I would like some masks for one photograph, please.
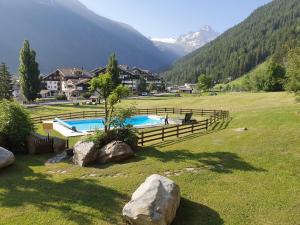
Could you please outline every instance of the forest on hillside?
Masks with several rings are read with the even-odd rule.
[[[295,47],[300,36],[300,0],[273,0],[272,2],[254,11],[246,20],[222,34],[219,38],[187,56],[175,63],[169,71],[161,73],[167,82],[181,84],[185,82],[196,82],[199,74],[205,74],[211,78],[214,83],[227,83],[240,77],[262,63],[274,54],[281,58],[280,54],[286,54],[286,51]]]

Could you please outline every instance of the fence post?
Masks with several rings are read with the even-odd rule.
[[[156,107],[156,116],[158,113],[158,111]]]
[[[175,114],[175,108],[173,106],[173,114]]]
[[[141,144],[143,147],[144,143],[144,131],[142,131],[141,136]]]
[[[52,149],[52,152],[54,152],[54,138],[52,136],[52,142],[51,140],[52,144],[51,142]]]
[[[162,131],[162,141],[164,141],[164,130],[165,128],[163,126]]]
[[[208,119],[206,119],[206,130],[208,130]]]
[[[177,137],[179,137],[179,125],[177,125]]]
[[[192,123],[192,128],[191,132],[194,133],[194,123]]]

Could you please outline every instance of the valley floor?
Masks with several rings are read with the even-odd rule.
[[[150,174],[157,173],[169,177],[181,186],[182,201],[173,225],[295,225],[300,223],[300,107],[294,100],[294,96],[286,93],[233,93],[216,96],[192,96],[127,100],[122,102],[122,106],[150,107],[165,107],[219,109],[230,110],[232,118],[228,123],[220,124],[207,134],[196,134],[142,148],[134,159],[123,164],[81,168],[66,162],[48,166],[43,165],[51,155],[37,156],[18,155],[14,165],[0,171],[0,224],[52,224],[101,224],[123,225],[122,216],[122,208],[136,189]],[[42,115],[70,111],[89,110],[70,106],[47,106],[31,109],[32,115]],[[249,131],[237,132],[235,128],[247,127]]]

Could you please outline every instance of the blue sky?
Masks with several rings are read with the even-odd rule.
[[[250,15],[253,10],[271,1],[272,0],[79,0],[89,8],[100,15],[114,20],[126,23],[132,26],[143,34],[148,37],[163,38],[172,37],[174,38],[190,31],[195,31],[205,25],[209,25],[218,32],[223,32],[229,28],[237,24]]]

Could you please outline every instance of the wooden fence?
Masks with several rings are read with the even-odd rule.
[[[135,112],[136,115],[144,115],[173,114],[181,114],[192,113],[195,115],[206,117],[206,119],[189,123],[190,124],[163,126],[159,128],[147,129],[138,129],[138,135],[139,139],[138,143],[143,146],[146,143],[157,141],[163,141],[168,138],[173,137],[178,137],[185,134],[192,134],[197,132],[206,131],[210,128],[209,127],[221,120],[229,119],[229,111],[219,110],[192,109],[163,108],[153,108],[151,109],[136,109]],[[63,120],[80,119],[91,118],[104,117],[104,110],[99,110],[97,111],[92,111],[72,112],[68,113],[51,115],[34,117],[32,119],[35,125],[39,124],[46,120],[52,120],[58,118]]]
[[[166,108],[154,108],[150,109],[146,108],[148,109],[136,109],[135,112],[136,115],[163,114],[180,114],[193,113],[194,115],[207,116],[215,115],[217,117],[225,116],[225,114],[227,118],[229,115],[229,111],[217,110],[193,109],[188,109]],[[104,110],[99,110],[95,111],[88,111],[74,112],[58,114],[48,115],[42,116],[32,117],[32,120],[35,125],[42,123],[43,121],[50,120],[57,118],[64,120],[79,119],[91,118],[104,117],[105,113],[104,114]]]
[[[209,127],[221,120],[224,120],[229,118],[229,112],[227,111],[218,111],[214,110],[207,119],[190,123],[191,124],[174,125],[153,129],[147,131],[141,130],[139,132],[139,145],[143,146],[146,143],[156,141],[163,141],[168,138],[173,137],[179,137],[180,135],[197,133],[195,132],[207,131]],[[200,114],[201,115],[207,115],[206,112],[210,111],[205,109],[205,114],[203,114],[201,109]]]

